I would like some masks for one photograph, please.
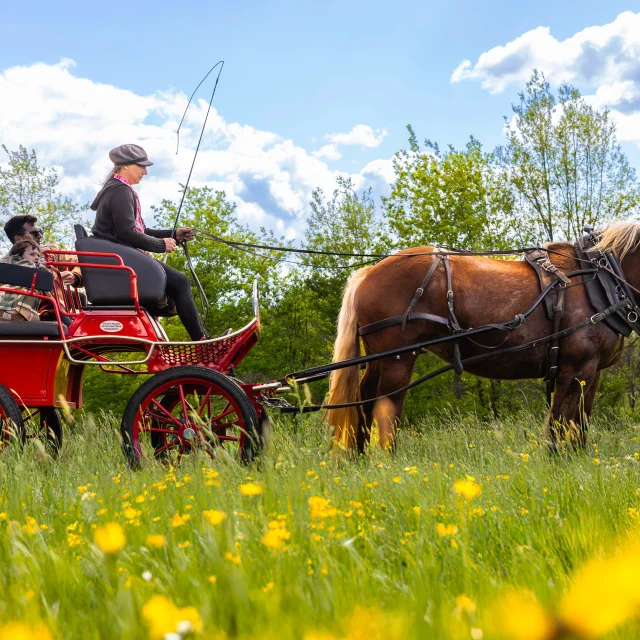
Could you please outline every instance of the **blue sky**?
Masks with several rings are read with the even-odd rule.
[[[221,58],[227,61],[214,106],[225,123],[233,123],[274,134],[311,154],[332,141],[327,136],[351,131],[356,124],[371,127],[378,140],[369,145],[352,143],[338,147],[341,157],[322,158],[329,171],[358,172],[374,160],[387,160],[406,143],[406,123],[412,123],[419,137],[462,146],[471,133],[490,148],[501,142],[502,120],[519,90],[526,65],[540,59],[545,40],[533,38],[516,52],[524,68],[500,91],[482,86],[500,65],[476,67],[480,55],[541,27],[549,27],[552,37],[562,43],[587,27],[609,25],[630,3],[585,1],[579,4],[544,0],[534,3],[452,1],[448,2],[234,2],[132,3],[110,6],[105,3],[35,1],[5,4],[3,8],[0,71],[42,63],[53,68],[64,58],[75,62],[66,67],[73,77],[129,91],[140,97],[164,92],[189,94],[210,65]],[[567,74],[588,94],[595,94],[606,79],[584,78],[558,60],[550,62],[558,82]],[[238,175],[259,175],[255,185],[246,180],[235,191],[257,192],[274,177],[252,167]],[[15,122],[0,115],[0,139],[15,145]],[[637,142],[631,134],[624,136],[625,149],[636,166],[640,166]],[[451,82],[452,73],[465,58],[470,61],[472,73],[459,82]],[[80,162],[70,151],[59,160],[63,170]],[[53,158],[51,139],[42,143],[44,158]],[[184,180],[177,165],[174,176],[167,168],[165,179]],[[134,133],[131,122],[123,123],[121,138]],[[50,87],[38,97],[43,109],[52,92]],[[66,114],[57,107],[57,122],[64,126]],[[38,150],[38,141],[27,131],[27,141]],[[82,86],[78,84],[67,101],[75,99]],[[164,193],[161,189],[149,192],[150,198]],[[148,112],[146,122],[152,122],[155,114]],[[82,107],[91,113],[91,100]]]

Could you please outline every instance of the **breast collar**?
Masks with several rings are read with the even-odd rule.
[[[610,305],[622,300],[627,300],[631,303],[631,307],[618,310],[610,319],[609,326],[622,335],[629,336],[632,330],[640,335],[640,310],[633,292],[626,282],[625,276],[620,263],[615,255],[610,251],[594,251],[593,248],[600,239],[592,229],[586,227],[583,235],[576,244],[576,249],[579,257],[589,260],[596,270],[595,278],[591,281],[585,280],[585,287],[591,303],[599,311],[596,299],[601,299],[603,292],[606,297],[606,302]]]

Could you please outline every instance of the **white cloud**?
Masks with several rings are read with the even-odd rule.
[[[317,158],[324,158],[328,160],[335,160],[339,159],[343,156],[334,144],[328,144],[323,146],[318,150],[312,152],[312,155]]]
[[[511,85],[521,86],[529,77],[534,67],[545,73],[546,79],[556,85],[565,81],[592,92],[584,97],[598,108],[608,107],[617,126],[618,138],[622,141],[634,142],[640,146],[640,14],[628,11],[618,15],[611,23],[586,28],[562,40],[555,39],[548,27],[539,27],[525,33],[503,46],[497,46],[482,54],[474,64],[469,60],[462,61],[451,75],[451,83],[472,80],[479,81],[482,87],[493,93],[500,93]]]
[[[374,148],[379,146],[388,133],[385,129],[374,129],[368,125],[357,124],[347,133],[328,134],[325,137],[335,144],[350,145],[358,145],[370,148]]]
[[[151,223],[150,207],[165,198],[176,199],[180,183],[186,180],[207,105],[202,99],[191,105],[180,134],[180,153],[176,155],[176,130],[187,102],[186,96],[181,92],[163,91],[143,95],[73,75],[74,62],[66,58],[56,65],[38,64],[8,68],[0,73],[0,140],[11,150],[21,145],[35,149],[41,164],[59,168],[62,190],[82,201],[91,201],[110,167],[107,151],[119,144],[133,142],[142,144],[155,164],[138,189],[148,218]],[[291,237],[301,230],[313,188],[320,187],[330,194],[340,172],[330,169],[322,159],[335,160],[341,155],[332,143],[311,154],[293,142],[272,132],[258,130],[248,125],[228,121],[212,108],[190,186],[207,186],[225,190],[230,200],[237,204],[238,216],[253,227],[264,226]],[[359,144],[376,147],[387,133],[358,124],[349,134],[337,134],[345,140],[340,144]],[[386,190],[388,185],[380,185],[381,173],[368,166],[352,176],[360,186]]]
[[[558,40],[552,35],[549,27],[541,26],[527,32],[503,46],[498,46],[480,55],[475,64],[468,60],[463,60],[451,75],[451,82],[456,83],[465,80],[479,80],[483,88],[498,94],[511,84],[520,84],[528,78],[533,68],[542,70],[549,81],[556,82],[566,81],[591,86],[596,86],[605,82],[613,84],[627,80],[637,81],[640,77],[640,14],[628,11],[618,15],[614,21],[605,25],[588,27],[563,40]]]

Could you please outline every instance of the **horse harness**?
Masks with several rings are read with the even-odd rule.
[[[590,303],[596,311],[608,307],[616,310],[603,317],[604,322],[618,334],[627,337],[634,331],[640,335],[640,310],[632,291],[625,279],[620,263],[612,252],[592,251],[599,239],[590,227],[585,227],[584,234],[575,245],[576,254],[579,261],[589,263],[593,268],[591,277],[582,279]],[[408,321],[423,320],[446,326],[454,334],[460,334],[461,339],[470,331],[462,328],[455,314],[451,266],[448,253],[438,253],[403,314],[391,317],[360,327],[358,332],[361,337],[378,330],[400,324],[403,332]],[[552,324],[552,335],[548,343],[544,380],[546,384],[546,396],[548,406],[555,388],[559,367],[559,340],[566,333],[560,330],[560,325],[565,313],[565,292],[570,280],[551,260],[546,250],[538,248],[525,251],[525,260],[537,274],[542,292],[537,302],[544,300],[547,315]],[[431,279],[442,262],[446,277],[447,317],[413,310],[423,295]],[[526,318],[519,313],[514,320],[505,323],[485,325],[496,329],[509,332],[521,326]],[[452,368],[459,376],[464,371],[458,340],[455,339]]]

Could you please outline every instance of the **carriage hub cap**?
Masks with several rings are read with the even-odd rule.
[[[184,430],[184,431],[182,435],[185,440],[190,441],[194,439],[196,434],[194,429],[190,427],[189,427]]]

